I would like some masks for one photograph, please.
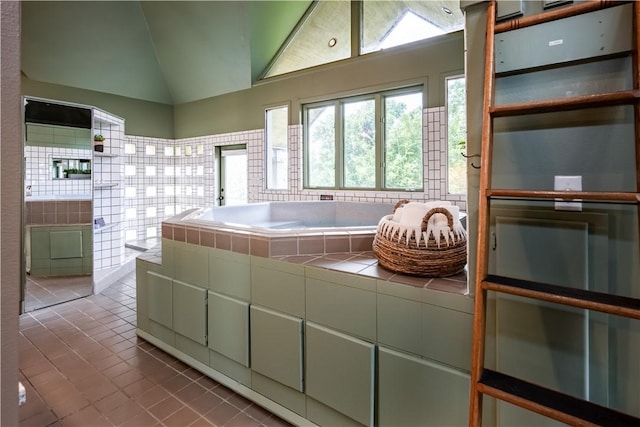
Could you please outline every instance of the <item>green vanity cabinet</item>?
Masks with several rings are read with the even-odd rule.
[[[427,358],[460,369],[470,371],[473,315],[472,310],[472,300],[457,295],[396,284],[393,289],[379,282],[379,293],[377,297],[377,312],[378,344]]]
[[[208,310],[209,348],[241,364],[246,367],[249,367],[249,303],[213,292],[209,291],[208,296]]]
[[[242,300],[246,301],[250,301],[251,295],[251,277],[250,256],[245,254],[238,253],[224,250],[211,248],[209,251],[209,289],[214,292]]]
[[[246,385],[251,385],[249,342],[249,302],[244,301],[208,290],[208,345],[210,357],[210,366],[239,382]]]
[[[170,278],[152,271],[148,271],[146,284],[147,286],[147,303],[146,305],[149,322],[149,332],[163,341],[174,345],[175,341],[175,334],[173,331],[173,280]]]
[[[302,265],[294,264],[266,258],[251,256],[251,299],[252,303],[298,317],[305,317],[305,270]]]
[[[91,225],[61,225],[49,226],[29,225],[26,231],[27,247],[27,270],[31,276],[65,276],[88,275],[92,274],[93,268],[93,259],[92,230]]]
[[[361,340],[311,322],[306,322],[305,332],[306,348],[305,355],[307,407],[307,418],[320,425],[374,425],[375,368],[375,344]],[[328,411],[326,406],[349,418],[343,418]]]
[[[468,373],[434,362],[380,346],[378,352],[378,426],[383,427],[450,426],[461,426],[468,425],[468,410],[470,379]]]
[[[360,276],[350,275],[330,270],[311,267],[306,267],[306,319],[313,322],[371,341],[375,341],[377,336],[376,325],[376,283],[375,279]]]
[[[205,289],[186,283],[174,280],[172,289],[173,305],[173,328],[175,332],[200,344],[207,345],[207,333],[206,328],[207,324],[206,315],[207,295]]]
[[[277,402],[299,413],[305,414],[303,375],[303,319],[292,316],[263,307],[251,305],[250,310],[250,333],[252,381],[252,388]]]

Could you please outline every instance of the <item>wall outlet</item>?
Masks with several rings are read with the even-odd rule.
[[[554,176],[554,191],[582,191],[582,176]],[[581,199],[569,199],[571,200],[556,199],[555,206],[555,210],[574,211],[582,211],[582,206]]]

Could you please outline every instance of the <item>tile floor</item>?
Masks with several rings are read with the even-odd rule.
[[[263,426],[289,426],[286,422],[222,385],[208,378],[135,335],[135,272],[112,285],[102,293],[20,315],[19,358],[19,378],[27,390],[27,402],[19,408],[20,427],[67,426],[96,427],[107,426],[180,426],[219,426],[240,427]]]
[[[25,311],[28,312],[90,295],[92,291],[92,276],[44,277],[37,277],[26,275],[25,298]]]

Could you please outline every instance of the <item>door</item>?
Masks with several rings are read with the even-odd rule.
[[[236,145],[219,147],[218,159],[220,175],[219,184],[220,182],[218,201],[220,206],[227,205],[235,205],[248,203],[247,155],[246,148],[246,144]]]

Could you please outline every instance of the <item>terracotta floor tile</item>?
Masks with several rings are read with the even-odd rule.
[[[46,410],[35,414],[27,418],[18,420],[21,427],[36,427],[49,426],[57,420],[58,418],[51,409],[46,409]]]
[[[138,427],[168,427],[173,426],[218,427],[284,426],[288,425],[278,418],[144,340],[136,336],[135,277],[135,272],[108,288],[102,293],[48,308],[23,314],[20,318],[20,332],[18,344],[20,359],[19,377],[27,389],[28,395],[27,403],[19,408],[20,427],[62,427],[75,426],[90,427],[113,426]]]
[[[200,416],[194,411],[187,407],[183,407],[177,411],[173,414],[163,420],[163,424],[168,427],[182,427],[187,426],[196,421]]]
[[[150,427],[155,426],[161,424],[151,415],[146,411],[139,414],[119,425],[119,427]]]
[[[192,382],[185,387],[181,389],[174,393],[183,403],[188,403],[208,392],[205,388],[194,382]]]
[[[128,399],[125,403],[111,410],[105,414],[109,421],[118,426],[122,424],[144,412],[145,412],[143,408],[139,406],[136,402]]]
[[[150,388],[146,391],[132,396],[133,399],[137,401],[139,405],[146,409],[151,407],[170,396],[170,393],[163,388],[159,386],[155,386]]]
[[[62,419],[62,424],[66,427],[85,427],[89,426],[94,427],[111,427],[112,423],[94,407],[93,406],[89,406]]]
[[[94,406],[98,408],[101,412],[106,413],[123,404],[129,400],[128,396],[119,390],[115,392],[94,403]]]
[[[183,404],[178,400],[172,396],[168,396],[168,397],[162,400],[155,405],[149,408],[148,412],[161,421],[168,417],[178,410],[183,407]]]
[[[188,403],[188,406],[192,408],[195,411],[203,415],[207,413],[216,407],[223,403],[223,400],[218,396],[210,392],[207,392],[197,397]],[[271,414],[268,412],[267,416]]]
[[[228,427],[258,427],[262,424],[245,413],[239,413],[236,417],[232,419],[223,426]]]
[[[225,402],[224,402],[206,414],[205,413],[205,417],[211,422],[216,425],[220,426],[224,425],[233,418],[237,416],[240,412],[237,408]]]

